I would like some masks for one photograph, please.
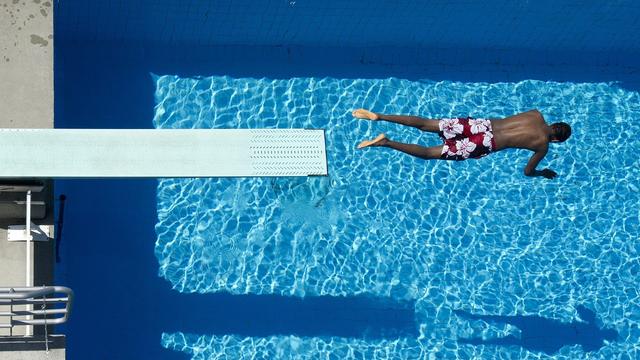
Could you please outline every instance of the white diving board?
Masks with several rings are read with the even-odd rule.
[[[137,177],[155,178],[168,177],[269,177],[292,176],[319,176],[328,175],[324,131],[301,129],[187,129],[183,130],[165,129],[0,129],[0,178],[114,178]]]

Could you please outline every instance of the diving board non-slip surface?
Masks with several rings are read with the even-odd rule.
[[[290,129],[188,129],[182,130],[124,129],[0,129],[0,178],[36,177],[55,178],[192,177],[235,177],[327,175],[325,139],[323,130]]]

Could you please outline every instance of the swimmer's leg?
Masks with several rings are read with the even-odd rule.
[[[359,149],[372,146],[375,147],[387,147],[425,160],[436,159],[440,159],[442,151],[443,145],[428,147],[424,147],[419,145],[402,143],[393,141],[387,138],[384,134],[380,134],[379,136],[372,140],[361,142],[358,146]]]
[[[352,114],[355,118],[374,120],[384,120],[390,122],[412,127],[425,131],[436,133],[440,131],[439,126],[439,120],[423,118],[422,117],[405,115],[390,115],[374,113],[364,109],[356,109]]]

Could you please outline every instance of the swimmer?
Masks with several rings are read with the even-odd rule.
[[[357,118],[375,121],[382,120],[416,128],[426,132],[438,133],[443,140],[443,144],[438,146],[426,147],[414,144],[407,144],[393,141],[384,134],[380,134],[374,139],[361,142],[356,148],[360,149],[370,147],[387,147],[422,159],[465,160],[469,158],[477,159],[485,156],[489,153],[511,148],[529,149],[533,154],[524,169],[524,175],[532,177],[541,176],[548,179],[554,179],[558,174],[550,169],[536,170],[538,165],[547,153],[549,143],[565,142],[571,135],[571,127],[564,122],[560,122],[547,125],[541,113],[537,110],[533,110],[507,117],[503,119],[458,118],[448,119],[428,119],[414,116],[378,114],[364,109],[356,109],[352,114]]]

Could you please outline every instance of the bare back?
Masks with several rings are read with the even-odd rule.
[[[547,149],[551,130],[538,110],[532,110],[527,112],[522,113],[498,120],[491,120],[494,138],[496,145],[496,151],[508,148],[518,148],[527,149],[535,152]]]

